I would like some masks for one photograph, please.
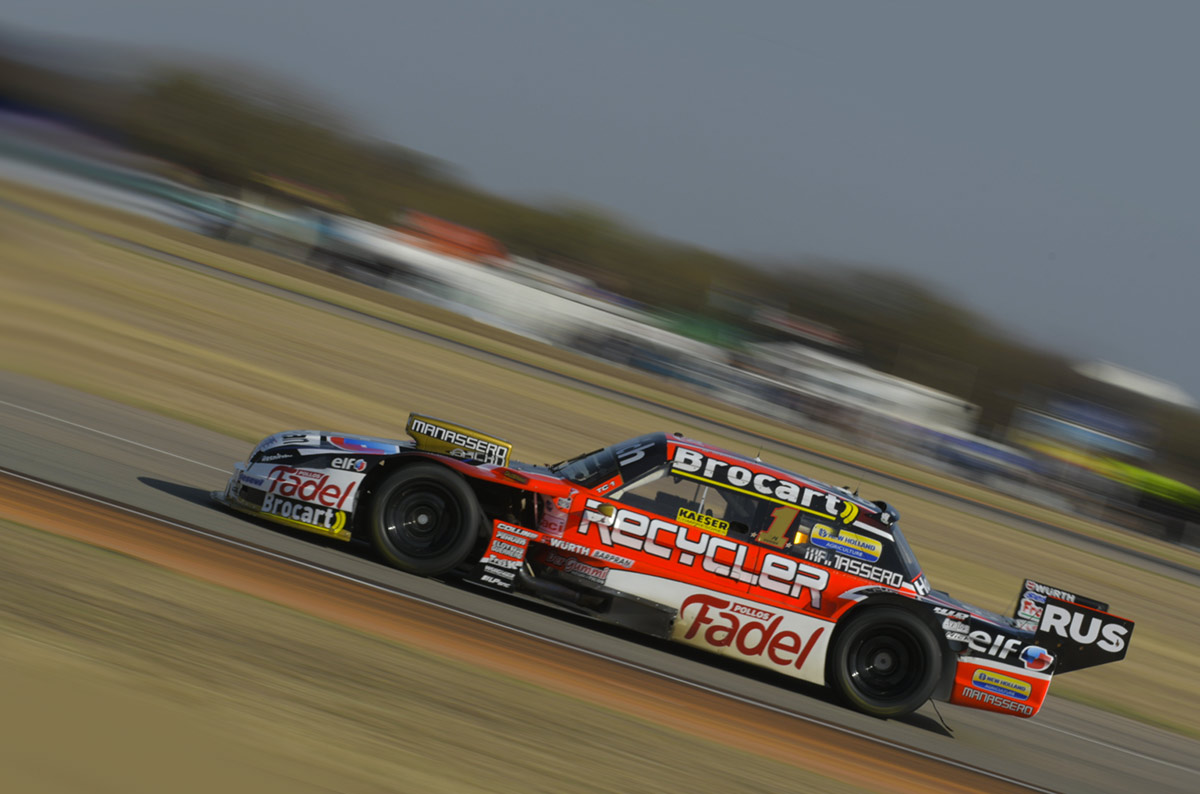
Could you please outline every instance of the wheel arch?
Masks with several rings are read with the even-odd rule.
[[[433,463],[443,466],[446,470],[458,473],[453,467],[447,466],[435,457],[419,453],[401,452],[400,454],[387,456],[370,468],[359,485],[359,497],[356,503],[353,518],[353,531],[357,533],[364,532],[367,528],[365,524],[370,520],[371,509],[378,487],[392,475],[406,467],[423,462]],[[471,484],[470,478],[463,478]]]
[[[825,677],[827,682],[832,681],[831,675],[834,662],[832,649],[836,647],[837,640],[853,620],[872,610],[887,606],[900,608],[918,617],[932,630],[941,650],[941,667],[934,693],[934,699],[945,699],[952,688],[956,671],[958,654],[951,646],[931,606],[898,593],[882,593],[869,596],[856,604],[842,614],[836,623],[830,637],[828,646],[832,651],[825,656]]]
[[[468,466],[454,465],[439,456],[409,451],[387,457],[380,461],[369,470],[360,485],[360,494],[353,516],[353,532],[363,536],[367,530],[372,506],[378,487],[394,474],[404,468],[423,463],[432,463],[460,476],[479,502],[486,520],[496,518],[519,521],[532,519],[532,515],[510,516],[498,515],[496,509],[497,495],[513,490],[474,475]],[[481,548],[487,540],[481,539]]]

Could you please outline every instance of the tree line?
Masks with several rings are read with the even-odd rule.
[[[0,106],[59,117],[102,137],[187,170],[208,188],[231,191],[254,186],[261,173],[288,179],[339,197],[342,205],[361,218],[387,225],[404,209],[414,209],[481,230],[501,241],[511,252],[590,277],[600,285],[659,310],[739,332],[745,339],[787,339],[786,332],[759,324],[753,309],[765,305],[833,328],[852,342],[853,356],[869,366],[954,394],[981,406],[981,432],[999,436],[1017,405],[1034,393],[1061,392],[1105,395],[1102,388],[1075,373],[1062,355],[1025,345],[922,283],[863,264],[801,258],[768,267],[654,235],[611,212],[578,202],[527,204],[481,190],[449,164],[396,143],[370,138],[301,90],[243,73],[226,74],[160,66],[130,78],[100,77],[0,56]],[[1162,429],[1157,448],[1171,471],[1195,481],[1200,470],[1200,414],[1156,402],[1135,408]],[[1116,402],[1129,398],[1115,392],[1106,395]]]

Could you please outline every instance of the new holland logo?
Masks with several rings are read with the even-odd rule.
[[[880,558],[883,546],[881,541],[855,533],[844,530],[835,535],[830,527],[820,524],[815,524],[810,539],[813,544],[851,557],[869,562],[877,562]]]
[[[1032,686],[1026,682],[987,670],[979,669],[974,674],[972,678],[972,685],[976,688],[1006,697],[1022,701],[1027,700],[1032,692]]]

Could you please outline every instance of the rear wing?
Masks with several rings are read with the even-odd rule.
[[[405,431],[415,440],[417,449],[500,466],[507,466],[512,448],[510,443],[469,428],[434,418],[413,413],[409,416]]]
[[[1110,614],[1106,603],[1026,579],[1013,618],[1021,628],[1036,631],[1035,643],[1057,657],[1054,673],[1062,673],[1121,660],[1125,657],[1135,622]]]

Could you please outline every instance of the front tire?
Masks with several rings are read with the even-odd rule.
[[[907,610],[891,606],[883,606],[870,609],[852,620],[837,638],[831,658],[830,682],[842,697],[856,709],[880,718],[897,718],[915,711],[929,699],[937,685],[941,669],[942,650],[935,633],[919,616]]]
[[[479,539],[484,516],[475,496],[461,476],[445,467],[431,463],[417,463],[404,468],[382,482],[372,501],[370,513],[370,531],[374,547],[389,564],[407,572],[423,576],[434,576],[449,573],[468,560]]]

